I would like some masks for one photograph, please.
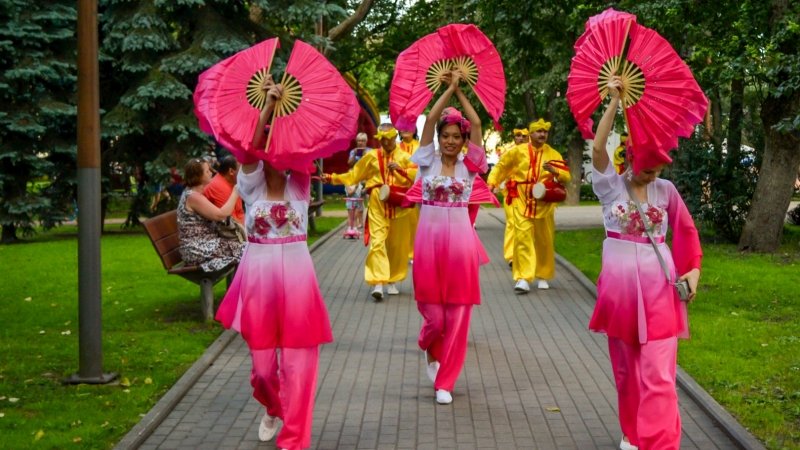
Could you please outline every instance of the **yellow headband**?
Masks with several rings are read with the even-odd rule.
[[[397,137],[398,133],[396,129],[394,128],[390,128],[382,131],[377,131],[375,138],[379,140],[383,138],[391,139],[395,139]]]
[[[551,122],[547,122],[540,118],[538,121],[530,123],[528,128],[530,132],[534,132],[539,130],[543,130],[548,131],[551,127]]]
[[[515,135],[519,134],[524,136],[528,136],[529,134],[529,133],[528,129],[516,129],[516,127],[513,131],[514,136]]]

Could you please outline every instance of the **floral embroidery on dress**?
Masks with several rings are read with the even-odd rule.
[[[303,223],[303,215],[299,212],[287,201],[269,201],[256,203],[253,208],[255,208],[252,234],[262,238],[273,237],[284,237],[302,233]]]
[[[642,205],[646,218],[642,218],[640,213],[634,202],[628,200],[627,203],[621,202],[616,202],[611,209],[611,214],[618,223],[621,231],[624,234],[636,236],[642,236],[646,235],[645,226],[652,234],[659,234],[660,228],[666,214],[664,209],[656,206],[645,204]]]
[[[436,177],[425,178],[423,183],[424,187],[423,198],[426,200],[440,202],[464,202],[468,201],[472,186],[471,180],[465,180],[458,178],[443,176],[434,176]]]

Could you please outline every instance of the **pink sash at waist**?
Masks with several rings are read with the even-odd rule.
[[[307,236],[304,234],[300,235],[295,235],[283,237],[273,238],[265,238],[253,236],[248,236],[247,240],[251,243],[264,244],[283,244],[303,241],[307,241]]]
[[[442,207],[467,207],[469,202],[449,202],[441,201],[423,200],[422,203],[424,205],[428,205]]]
[[[607,237],[615,239],[638,243],[649,244],[651,240],[646,236],[636,236],[632,235],[622,234],[618,232],[610,231],[606,232]],[[654,236],[655,243],[660,244],[665,242],[664,236]]]

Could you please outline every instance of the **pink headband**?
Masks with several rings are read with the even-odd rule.
[[[452,107],[448,107],[443,111],[442,115],[441,120],[444,125],[456,124],[459,125],[460,131],[463,135],[469,134],[471,129],[471,125],[469,121],[463,117],[460,111]]]

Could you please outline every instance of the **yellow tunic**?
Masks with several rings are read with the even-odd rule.
[[[379,149],[365,153],[349,172],[342,174],[331,174],[331,180],[333,184],[353,185],[363,181],[369,194],[367,213],[370,236],[369,249],[365,264],[365,281],[371,285],[399,282],[407,277],[409,248],[408,230],[412,216],[410,208],[396,208],[382,202],[379,198],[377,188],[384,184],[407,187],[412,185],[416,173],[407,154],[396,150],[388,154]],[[405,169],[409,180],[387,169],[390,162],[395,162]],[[379,158],[379,154],[383,159],[383,175]]]
[[[533,148],[530,144],[524,143],[516,146],[502,155],[499,162],[494,166],[488,178],[488,184],[494,187],[511,180],[517,183],[526,183],[517,185],[518,197],[513,200],[510,209],[514,227],[513,240],[512,274],[515,280],[523,279],[531,281],[535,278],[547,280],[553,278],[555,265],[554,238],[555,229],[554,220],[556,203],[536,201],[531,194],[534,183],[556,178],[562,185],[572,180],[569,171],[558,169],[555,176],[542,168],[545,163],[552,160],[562,160],[561,154],[545,143],[540,149]]]
[[[413,259],[414,255],[414,242],[416,234],[416,231],[419,219],[419,206],[415,203],[413,207],[409,208],[411,217],[409,219],[410,222],[408,227],[410,244],[409,259]],[[412,139],[412,141],[408,143],[401,141],[398,145],[399,149],[411,156],[414,154],[419,147],[419,143],[416,139]],[[410,167],[417,168],[417,165],[412,162]]]

